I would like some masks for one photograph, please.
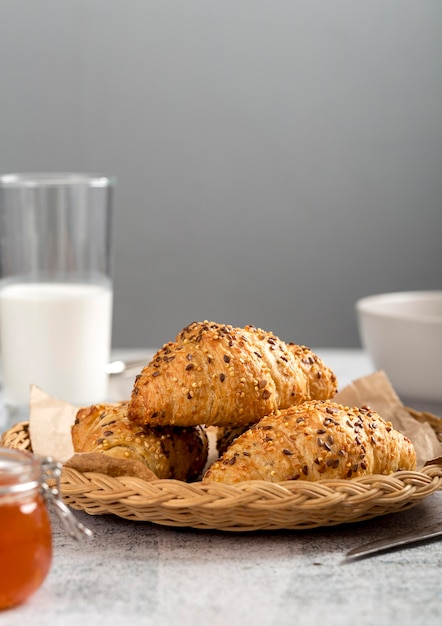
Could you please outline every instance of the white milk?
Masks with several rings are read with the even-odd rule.
[[[77,405],[87,405],[102,401],[107,397],[107,376],[104,370],[110,354],[112,310],[112,292],[111,287],[93,284],[37,283],[20,283],[4,285],[0,290],[0,320],[4,391],[6,405],[23,406],[28,405],[30,384],[35,384],[53,396]]]

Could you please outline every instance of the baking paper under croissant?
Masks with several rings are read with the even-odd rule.
[[[328,401],[311,401],[300,406],[278,411],[262,419],[234,441],[219,460],[210,467],[203,478],[203,482],[221,482],[230,484],[248,480],[264,480],[274,482],[298,479],[312,481],[327,478],[350,478],[368,474],[389,474],[398,470],[415,469],[416,457],[413,445],[407,437],[394,429],[390,423],[385,421],[374,411],[367,407],[351,408]]]
[[[141,462],[159,478],[174,478],[180,480],[192,480],[200,475],[206,463],[208,452],[208,442],[206,433],[202,427],[142,427],[128,420],[127,415],[127,402],[117,404],[98,404],[79,410],[71,433],[75,452],[97,452],[114,458]]]
[[[213,425],[244,425],[255,422],[275,409],[287,407],[313,398],[326,399],[334,396],[337,389],[337,379],[333,372],[309,348],[285,343],[273,334],[251,326],[240,328],[205,321],[192,323],[177,336],[176,341],[164,345],[136,379],[129,407],[129,418],[141,424],[167,424],[185,426],[200,424]]]

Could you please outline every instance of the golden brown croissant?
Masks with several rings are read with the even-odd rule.
[[[251,326],[237,328],[205,321],[192,323],[177,336],[176,341],[165,344],[136,379],[129,407],[129,418],[141,424],[168,424],[186,426],[199,424],[214,425],[246,425],[256,421],[273,410],[290,406],[312,398],[325,399],[333,397],[337,389],[337,379],[333,372],[307,347],[284,343],[273,334]]]
[[[223,427],[223,426],[216,427],[216,449],[220,457],[227,449],[236,439],[253,425],[253,423],[249,424],[238,427],[228,426]]]
[[[248,480],[264,480],[272,482],[300,479],[310,481],[326,478],[349,478],[369,474],[388,474],[401,469],[415,469],[416,459],[414,448],[410,440],[387,423],[374,411],[367,407],[350,408],[328,401],[311,401],[299,406],[278,411],[262,419],[234,441],[221,458],[210,467],[203,478],[203,482],[221,482],[230,484]]]
[[[180,480],[192,480],[201,474],[207,459],[208,451],[207,435],[202,427],[181,428],[177,427],[141,427],[127,419],[127,402],[118,404],[100,404],[78,410],[72,432],[73,445],[76,452],[98,452],[119,459],[129,459],[141,462],[159,478],[174,478]]]

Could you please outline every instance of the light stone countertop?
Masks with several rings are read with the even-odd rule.
[[[93,540],[78,544],[66,536],[57,519],[53,519],[54,555],[51,571],[42,587],[25,605],[0,614],[0,626],[174,626],[316,626],[323,623],[332,626],[439,626],[442,622],[442,542],[432,541],[354,561],[345,561],[345,552],[363,543],[442,520],[442,490],[407,511],[353,524],[312,530],[244,533],[231,533],[164,527],[145,522],[134,522],[111,516],[90,516],[82,512],[75,512],[76,516],[94,532]],[[336,372],[343,386],[353,379],[371,372],[372,368],[366,356],[359,350],[321,350],[316,350]]]

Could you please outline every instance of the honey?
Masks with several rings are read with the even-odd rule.
[[[52,538],[50,518],[42,492],[41,464],[32,454],[0,448],[0,609],[6,609],[24,602],[41,586],[50,569],[52,558]]]

